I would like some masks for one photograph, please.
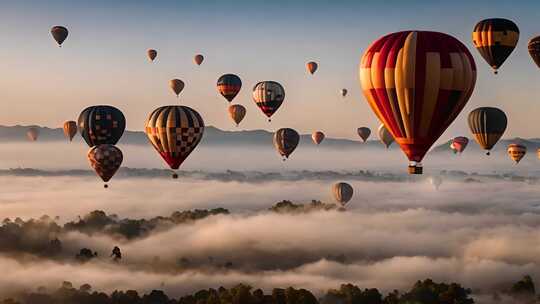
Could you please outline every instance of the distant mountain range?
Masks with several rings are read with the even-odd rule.
[[[272,142],[273,133],[265,130],[252,130],[226,131],[207,125],[201,145],[209,146],[214,145],[267,145]],[[30,127],[36,127],[39,131],[39,136],[38,141],[48,142],[65,141],[66,139],[61,128],[52,128],[36,126],[25,126],[18,125],[14,126],[0,126],[0,142],[23,142],[27,141],[26,133]],[[359,140],[338,139],[332,138],[326,138],[319,147],[324,148],[357,149],[359,148],[376,149],[384,149],[384,146],[375,138],[364,143]],[[540,138],[527,139],[516,138],[512,139],[502,139],[495,147],[494,151],[506,150],[507,145],[511,143],[519,142],[527,147],[530,152],[535,152],[540,146]],[[148,140],[145,133],[140,131],[126,131],[119,144],[148,145]],[[451,153],[449,147],[450,141],[432,148],[431,153]],[[481,151],[480,147],[476,144],[472,138],[470,140],[467,150],[477,151]],[[307,142],[312,143],[311,134],[301,135],[301,142]],[[83,141],[78,134],[73,141]],[[389,149],[396,149],[397,145],[394,143]]]

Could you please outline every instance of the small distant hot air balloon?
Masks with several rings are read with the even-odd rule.
[[[63,42],[67,39],[68,35],[68,31],[66,27],[62,26],[55,26],[51,28],[51,33],[55,41],[58,43],[59,47],[61,47]]]
[[[344,205],[350,201],[353,195],[354,190],[350,184],[344,182],[341,182],[334,184],[332,188],[333,195],[336,201],[342,205]]]
[[[537,156],[539,160],[540,158],[540,148],[538,149],[537,150]]]
[[[150,60],[151,61],[153,62],[157,56],[157,51],[154,49],[148,49],[147,51],[147,55]]]
[[[371,133],[371,130],[367,127],[361,127],[357,129],[357,132],[360,137],[365,143],[367,139],[368,139]]]
[[[320,131],[316,131],[312,133],[312,139],[314,143],[318,145],[324,140],[325,136],[326,135],[322,132]]]
[[[466,104],[474,89],[476,78],[476,67],[473,58],[465,45],[455,38],[444,33],[424,31],[405,31],[389,34],[375,41],[366,51],[361,59],[360,70],[360,81],[364,96],[376,115],[388,130],[409,160],[408,170],[410,174],[422,174],[423,168],[421,162],[428,151],[458,115]]]
[[[430,183],[434,186],[436,190],[438,190],[443,181],[441,177],[439,176],[431,176],[429,179]]]
[[[507,118],[504,112],[498,108],[488,107],[482,107],[471,111],[468,117],[468,123],[471,131],[479,145],[487,151],[486,155],[490,155],[490,151],[503,134],[507,126]]]
[[[381,124],[378,129],[378,133],[380,141],[384,144],[387,149],[388,149],[390,145],[394,142],[394,139],[392,135],[386,128],[384,125],[385,124]]]
[[[173,79],[169,81],[169,85],[170,87],[176,95],[178,98],[179,96],[179,95],[182,91],[183,90],[185,85],[183,81],[179,79]]]
[[[172,170],[176,170],[194,150],[202,139],[205,125],[203,120],[199,113],[187,106],[178,106],[172,105],[170,106],[163,106],[156,109],[150,114],[145,124],[145,132],[151,144],[162,157]],[[173,178],[179,177],[175,172]]]
[[[457,153],[457,150],[454,146],[453,142],[451,142],[449,146],[452,152],[455,154]]]
[[[531,57],[538,67],[540,67],[540,36],[537,36],[533,38],[528,42],[528,50]]]
[[[300,138],[299,134],[294,130],[290,128],[281,128],[274,133],[273,141],[274,145],[278,152],[283,158],[285,161],[296,148],[299,142]]]
[[[246,109],[244,106],[237,104],[233,104],[235,105],[230,105],[228,109],[229,114],[232,119],[236,124],[238,126],[241,121],[242,121],[246,114]]]
[[[106,183],[112,178],[121,165],[123,159],[123,155],[120,149],[113,145],[107,144],[103,144],[92,147],[88,152],[87,157],[91,166],[102,180]],[[106,188],[109,186],[105,183],[104,186]]]
[[[452,139],[451,145],[451,149],[455,150],[454,151],[454,153],[462,153],[468,144],[469,141],[467,137],[460,136]]]
[[[348,92],[348,90],[344,88],[342,90],[341,88],[341,93],[342,97],[346,97],[346,96]]]
[[[237,75],[231,74],[225,74],[220,77],[217,82],[217,86],[218,92],[230,102],[234,99],[241,89],[242,85],[242,81]]]
[[[39,135],[39,129],[38,129],[34,127],[30,127],[27,131],[26,133],[27,137],[30,141],[36,141],[38,139]]]
[[[73,137],[77,134],[77,122],[73,121],[65,121],[63,125],[63,130],[65,137],[69,139],[69,141],[72,141]]]
[[[123,113],[118,109],[112,106],[103,105],[89,107],[83,110],[79,116],[78,121],[79,132],[89,147],[91,147],[102,144],[108,144],[115,145],[120,139],[124,132],[126,123]]]
[[[194,60],[195,64],[200,65],[201,65],[204,60],[204,56],[200,54],[198,54],[194,56]]]
[[[314,74],[318,68],[318,64],[316,62],[312,61],[311,61],[307,63],[306,66],[307,69],[310,74]]]
[[[526,146],[519,144],[510,144],[507,149],[508,154],[511,159],[515,161],[516,164],[524,157],[527,151],[527,150]]]
[[[274,81],[264,81],[256,84],[253,89],[252,96],[253,99],[256,104],[261,110],[269,119],[271,122],[270,118],[279,108],[283,102],[285,97],[285,92],[283,87],[278,83]]]
[[[481,55],[493,69],[495,74],[517,45],[519,38],[519,30],[516,24],[510,20],[499,18],[481,20],[474,28],[472,35],[472,39],[475,46]]]

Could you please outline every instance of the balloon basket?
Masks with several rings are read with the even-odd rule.
[[[179,177],[177,173],[173,173],[172,176],[173,179],[178,179],[178,177]]]
[[[411,174],[423,174],[423,167],[420,166],[410,165],[408,167],[408,173]]]

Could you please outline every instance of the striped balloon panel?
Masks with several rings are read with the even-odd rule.
[[[499,109],[490,107],[482,107],[471,111],[468,117],[468,123],[472,133],[480,146],[487,150],[491,150],[503,134],[506,129],[507,123],[507,118],[504,112]]]
[[[233,100],[240,90],[242,85],[241,79],[237,76],[233,74],[225,74],[218,79],[217,86],[218,90],[229,102]]]

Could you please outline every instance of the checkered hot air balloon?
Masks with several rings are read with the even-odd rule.
[[[91,166],[102,180],[106,183],[111,179],[120,167],[122,163],[123,159],[123,155],[120,149],[113,145],[109,144],[102,144],[93,147],[89,149],[87,156]],[[106,188],[109,186],[105,183],[104,186]]]
[[[104,105],[98,105],[89,107],[83,110],[79,116],[78,123],[79,132],[90,148],[91,147],[102,144],[110,144],[115,145],[120,139],[124,132],[126,124],[125,118],[122,112],[118,109],[112,106]]]
[[[388,130],[409,159],[409,174],[422,174],[421,162],[428,150],[454,120],[466,104],[473,91],[476,78],[476,66],[468,49],[454,37],[443,33],[423,31],[404,31],[386,35],[372,43],[365,52],[361,60],[359,72],[362,91],[373,111]]]
[[[156,108],[149,116],[145,124],[145,131],[149,140],[152,145],[162,157],[172,170],[176,170],[194,150],[202,139],[204,131],[204,122],[199,113],[187,106],[181,106],[172,105]],[[175,173],[172,178],[176,178],[179,176]]]

